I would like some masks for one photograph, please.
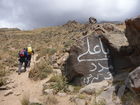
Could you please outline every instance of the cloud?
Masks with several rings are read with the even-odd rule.
[[[76,20],[81,22],[85,22],[88,18],[92,16],[97,18],[98,20],[103,21],[103,20],[110,21],[121,21],[127,18],[128,18],[139,15],[140,11],[139,5],[140,1],[138,0],[1,0],[0,3],[0,27],[17,27],[23,29],[31,29],[41,27],[51,26],[55,25],[59,25],[63,24],[69,20]]]

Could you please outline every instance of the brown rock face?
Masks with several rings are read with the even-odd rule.
[[[140,92],[140,67],[137,67],[137,68],[130,73],[129,72],[128,80],[126,82],[126,86],[132,90],[138,92]]]
[[[129,42],[129,43],[132,47],[133,44],[134,46],[140,44],[140,40],[139,42],[140,38],[140,17],[136,17],[138,18],[130,19],[125,21],[126,27],[126,36]]]
[[[130,58],[134,65],[138,66],[140,63],[140,17],[136,17],[138,18],[130,19],[125,21],[126,25],[126,34],[125,34],[128,40],[129,44],[129,48],[133,49],[132,50],[130,54]]]
[[[76,82],[83,84],[89,84],[95,82],[99,82],[106,79],[112,79],[112,75],[110,71],[114,68],[113,67],[111,63],[111,59],[109,55],[109,50],[107,46],[102,42],[100,37],[96,37],[92,35],[84,37],[81,41],[80,39],[78,43],[77,41],[77,46],[73,46],[70,51],[70,55],[67,61],[66,60],[65,69],[64,75],[65,74],[69,81],[73,81]]]

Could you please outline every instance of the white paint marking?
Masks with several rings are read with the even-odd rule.
[[[94,49],[93,47],[93,53],[91,50],[88,37],[87,38],[87,51],[86,52],[82,54],[77,57],[78,62],[89,61],[97,61],[108,60],[107,56],[104,57],[106,58],[94,59],[80,59],[81,57],[87,54],[93,55],[101,53],[102,50],[103,54],[107,55],[106,54],[108,53],[104,51],[102,43],[99,37],[100,47],[99,45],[95,45]],[[97,49],[97,48],[102,48],[98,50]]]
[[[111,79],[112,78],[112,74],[109,72],[107,72],[108,76],[109,77],[104,77],[105,80]]]
[[[103,70],[108,69],[109,71],[109,68],[107,67],[105,67],[99,63],[97,64],[102,68],[97,72],[102,72]]]
[[[107,48],[107,53],[105,50],[103,46],[103,44],[100,38],[99,37],[99,41],[100,45],[98,45],[98,44],[94,46],[93,51],[91,51],[90,45],[88,37],[87,38],[87,51],[85,53],[81,54],[77,57],[78,62],[88,61],[88,62],[92,61],[96,62],[97,61],[105,61],[103,60],[107,61],[108,60],[107,55],[108,53],[109,55],[109,51]],[[100,64],[102,63],[98,63],[98,64],[101,68],[98,72],[100,73],[96,75],[98,76],[95,77],[91,74],[90,74],[86,77],[84,77],[83,82],[86,84],[92,83],[95,81],[93,80],[98,80],[100,75],[103,76],[103,74],[101,72],[106,69],[110,70],[109,69],[108,67],[104,67],[104,66]],[[106,56],[104,58],[94,59],[80,59],[81,57],[87,54],[93,55],[101,53],[101,52]],[[97,65],[96,64],[92,62],[91,65],[94,66],[94,69],[88,71],[93,72],[97,70]],[[112,74],[109,72],[107,72],[108,76],[106,77],[103,78],[105,79],[111,79],[112,78]],[[90,83],[90,79],[92,79],[91,81]]]
[[[94,68],[94,69],[88,71],[92,72],[97,70],[97,66],[93,63],[90,64],[95,67]]]

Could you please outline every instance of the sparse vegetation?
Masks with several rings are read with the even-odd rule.
[[[86,99],[87,95],[85,94],[78,94],[78,96],[77,97],[81,99]]]
[[[47,48],[46,51],[48,55],[52,55],[56,53],[56,49],[54,48]]]
[[[137,95],[129,91],[130,92],[128,92],[125,94],[124,95],[121,99],[123,104],[127,104],[125,103],[128,102],[132,105],[139,105],[140,101],[139,99],[140,95]]]
[[[44,60],[40,61],[42,62],[37,63],[34,67],[30,72],[29,74],[29,78],[32,78],[34,80],[42,79],[46,78],[49,74],[53,72],[52,67],[48,64],[49,63]]]
[[[56,92],[61,91],[67,92],[65,91],[67,91],[67,87],[68,87],[66,78],[62,76],[56,75],[52,75],[54,76],[50,79],[51,80],[49,81],[54,83],[50,85],[50,88],[53,88]]]
[[[0,86],[1,86],[6,84],[6,78],[4,77],[6,74],[6,73],[5,69],[1,66],[0,75]]]
[[[74,86],[74,93],[78,93],[79,91],[82,87],[83,86]]]
[[[0,77],[4,77],[6,75],[6,71],[2,69],[1,71],[0,69]]]
[[[4,67],[13,68],[18,66],[18,62],[17,55],[19,51],[23,48],[27,47],[28,44],[31,44],[36,53],[39,54],[38,59],[44,56],[49,56],[46,61],[50,61],[51,56],[56,53],[59,52],[64,53],[63,51],[64,47],[64,43],[65,43],[65,47],[67,47],[71,45],[72,43],[72,41],[68,41],[82,34],[79,32],[75,33],[75,32],[71,30],[75,30],[75,28],[65,25],[64,26],[60,26],[44,28],[37,29],[29,31],[22,31],[18,29],[7,29],[9,28],[0,29],[0,51],[0,65],[2,64]],[[30,73],[32,78],[45,78],[47,75],[45,73],[48,67],[49,69],[50,67],[48,62],[46,69],[41,69],[42,73],[38,73],[38,68],[36,65],[36,70]],[[77,28],[80,27],[80,28],[84,25],[80,24],[78,24]],[[6,69],[6,72],[10,70],[8,69]],[[40,65],[39,63],[38,65]]]
[[[56,53],[57,51],[57,49],[53,48],[41,48],[43,49],[39,49],[41,50],[38,57],[39,58],[43,56],[49,55],[50,56]]]
[[[0,78],[0,86],[2,86],[6,84],[6,79],[4,78]]]
[[[66,48],[72,45],[74,42],[73,40],[70,40],[64,43],[64,48]]]
[[[99,102],[94,101],[91,105],[106,105],[106,101],[103,99],[101,100],[97,101]]]

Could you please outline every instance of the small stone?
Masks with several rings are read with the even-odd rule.
[[[49,94],[53,94],[54,92],[54,90],[52,89],[48,89],[44,90],[44,93]]]
[[[12,88],[11,90],[7,90],[4,95],[5,96],[9,96],[7,95],[13,94]]]
[[[61,92],[57,93],[57,95],[61,97],[64,97],[68,94],[64,93],[59,93]]]
[[[53,69],[54,72],[59,75],[62,75],[62,73],[60,69]]]
[[[54,65],[53,63],[53,68],[56,69],[60,68],[59,67],[57,63],[55,63]]]
[[[120,99],[124,94],[126,86],[124,85],[122,85],[119,89],[117,95]]]
[[[69,84],[68,89],[70,92],[74,92],[74,87],[70,85]]]
[[[2,86],[1,85],[0,90],[7,90],[7,86]]]
[[[6,83],[7,84],[11,83],[11,81],[9,80],[7,80]]]
[[[65,53],[61,58],[57,60],[57,64],[60,65],[64,63],[68,58],[69,57],[69,53]]]
[[[18,92],[13,95],[18,96],[22,94],[20,93],[18,93]]]
[[[18,84],[15,84],[11,87],[14,88],[18,87]]]
[[[75,100],[75,104],[78,105],[86,105],[86,101],[83,99],[76,98]]]

